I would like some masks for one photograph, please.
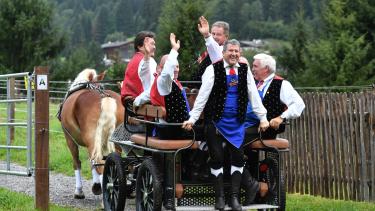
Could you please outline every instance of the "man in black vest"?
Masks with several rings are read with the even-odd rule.
[[[225,154],[224,156],[223,142],[227,145],[231,160],[231,197],[229,201],[233,210],[242,210],[242,206],[239,202],[239,192],[244,163],[244,156],[242,146],[245,134],[244,122],[247,104],[250,101],[254,112],[260,120],[259,129],[263,131],[267,129],[269,124],[266,118],[266,111],[262,103],[256,88],[255,83],[249,68],[245,63],[238,63],[240,55],[240,43],[235,39],[225,42],[223,49],[223,59],[207,67],[202,77],[202,85],[200,89],[192,111],[191,110],[189,120],[183,123],[183,128],[190,130],[195,122],[198,120],[201,113],[204,109],[206,129],[205,130],[210,157],[211,174],[214,175],[215,205],[216,209],[223,210],[225,205],[223,183],[223,169]]]
[[[276,61],[272,56],[262,53],[254,56],[252,71],[257,84],[257,88],[263,104],[267,111],[267,118],[270,123],[270,127],[264,132],[262,134],[262,139],[275,139],[278,134],[284,132],[285,128],[285,124],[280,124],[286,119],[292,119],[300,116],[305,107],[303,100],[289,82],[275,74],[276,70]],[[246,141],[251,141],[260,136],[257,127],[259,123],[259,120],[253,112],[250,103],[248,107],[245,124],[246,130]],[[245,149],[245,153],[248,158],[248,165],[252,168],[251,172],[257,171],[258,152],[249,149]],[[248,181],[244,181],[248,186],[260,189],[260,196],[263,197],[268,192],[273,192],[267,189],[271,187],[263,185],[265,181],[259,183],[259,186],[255,185],[259,182],[254,182],[253,178],[249,174]],[[246,196],[244,204],[250,204],[254,200],[255,195],[250,194]],[[255,193],[252,191],[248,193]]]
[[[285,131],[285,125],[281,124],[284,120],[298,118],[301,114],[305,107],[305,105],[301,97],[289,82],[281,77],[275,74],[276,70],[276,61],[272,56],[262,53],[254,56],[252,71],[257,84],[258,91],[264,106],[267,110],[267,118],[270,123],[270,127],[262,135],[262,139],[275,139],[278,134]],[[247,111],[246,124],[247,129],[258,124],[259,120],[257,120],[255,115],[251,112],[251,106],[249,106]]]

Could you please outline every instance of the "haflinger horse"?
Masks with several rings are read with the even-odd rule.
[[[73,158],[73,165],[75,172],[76,185],[75,186],[74,198],[81,199],[85,197],[82,189],[81,170],[81,162],[79,159],[79,153],[78,146],[82,146],[87,148],[91,164],[91,168],[93,179],[92,191],[96,196],[102,193],[101,187],[103,168],[103,156],[104,156],[115,150],[114,144],[108,141],[115,128],[123,122],[124,116],[124,108],[121,102],[120,95],[110,90],[104,90],[99,81],[104,78],[105,72],[97,75],[95,70],[91,69],[85,69],[79,74],[70,87],[61,108],[59,117],[67,143]]]

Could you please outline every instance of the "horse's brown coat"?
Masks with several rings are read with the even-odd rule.
[[[101,110],[101,97],[99,92],[94,90],[84,89],[73,93],[65,100],[61,113],[61,123],[64,128],[69,131],[74,140],[64,131],[68,146],[72,154],[74,162],[74,169],[80,168],[80,163],[79,158],[78,147],[76,144],[88,148],[89,156],[91,157],[92,150],[94,146],[95,132],[100,114]],[[117,107],[116,118],[116,127],[123,122],[124,114],[124,108],[121,102],[120,96],[116,93],[107,89],[106,92],[107,93],[116,100]]]

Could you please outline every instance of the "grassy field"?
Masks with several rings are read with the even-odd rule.
[[[49,113],[50,119],[49,125],[50,129],[49,138],[49,152],[50,156],[49,165],[50,170],[57,172],[66,174],[70,176],[74,176],[74,172],[72,162],[72,158],[69,150],[66,144],[65,138],[61,128],[60,123],[56,117],[57,110],[58,108],[58,104],[50,104],[50,109]],[[89,165],[87,153],[86,148],[80,148],[80,157],[82,164],[82,171],[85,178],[91,178],[91,171]],[[26,129],[22,127],[15,127],[15,139],[12,145],[26,145]],[[26,150],[11,150],[11,161],[24,165],[26,165]],[[26,122],[26,104],[22,103],[17,103],[16,106],[16,117],[15,115],[16,122]],[[0,122],[5,122],[7,117],[7,112],[6,108],[4,104],[0,104]],[[5,146],[6,142],[6,127],[0,127],[0,144]],[[0,149],[0,159],[5,160],[6,153],[6,149]],[[34,146],[34,143],[31,145]],[[34,154],[33,157],[34,160]]]
[[[49,167],[51,171],[62,173],[71,176],[75,175],[72,166],[72,159],[69,151],[66,145],[64,136],[59,122],[55,116],[58,108],[58,104],[50,104],[50,123],[49,146],[50,154]],[[368,203],[347,201],[333,200],[305,195],[293,194],[287,194],[287,210],[339,210],[375,210],[375,203]],[[8,191],[0,188],[0,210],[33,210],[34,204],[33,198],[20,194]],[[91,176],[86,149],[82,148],[80,150],[80,156],[82,163],[83,174],[88,180]],[[26,160],[26,151],[22,150],[13,150],[11,153],[11,161],[16,162],[25,166]],[[26,145],[26,132],[25,128],[17,127],[15,139],[13,145]],[[16,104],[16,117],[17,121],[25,121],[26,111],[26,104]],[[7,113],[4,104],[0,104],[0,122],[5,122]],[[0,143],[1,145],[5,144],[6,136],[6,132],[5,127],[0,127]],[[77,210],[72,208],[60,208],[52,205],[51,210]],[[0,159],[5,161],[5,149],[0,149]]]
[[[33,198],[26,195],[13,192],[0,188],[0,210],[4,210],[23,211],[33,211],[38,209],[34,209],[35,205],[34,203],[35,203]],[[78,211],[81,209],[77,209],[68,207],[59,207],[54,205],[50,205],[50,210],[53,211]]]
[[[368,211],[375,210],[375,204],[373,203],[354,202],[348,201],[330,200],[319,197],[315,197],[306,195],[292,194],[287,194],[287,210],[293,211],[297,210],[298,211]],[[0,188],[0,210],[7,210],[34,211],[34,199],[30,197],[23,194],[16,193]],[[57,211],[63,211],[67,210],[74,211],[79,211],[79,209],[72,208],[66,207],[59,207],[54,205],[50,205],[50,210]]]

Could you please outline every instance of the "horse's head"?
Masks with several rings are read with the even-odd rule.
[[[84,83],[92,82],[93,83],[103,80],[105,76],[106,72],[107,71],[104,71],[101,73],[97,75],[96,71],[93,69],[86,68],[81,72],[78,75],[75,79],[71,86],[70,86],[69,90],[73,90],[75,87],[79,86]]]

